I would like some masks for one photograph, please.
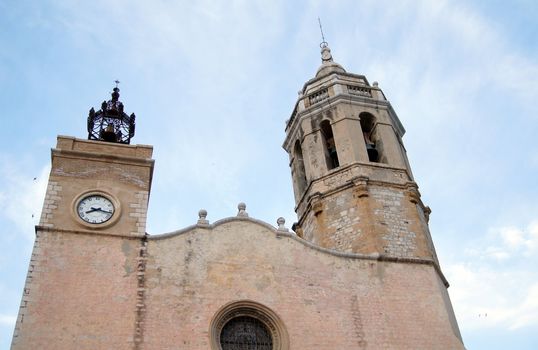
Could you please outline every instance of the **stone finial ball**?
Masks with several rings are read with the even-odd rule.
[[[285,223],[285,219],[283,217],[279,217],[277,220],[277,224],[280,226],[283,226]]]
[[[202,210],[199,210],[198,214],[200,219],[205,219],[207,216],[207,211],[204,209],[200,209]]]
[[[242,202],[238,204],[238,208],[240,211],[244,211],[246,208],[246,204]]]
[[[374,81],[373,84],[374,87],[378,87],[378,82],[376,81]]]

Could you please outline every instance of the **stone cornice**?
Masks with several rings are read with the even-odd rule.
[[[162,234],[152,235],[148,236],[148,240],[159,240],[168,238],[184,234],[193,230],[194,229],[198,228],[211,230],[218,226],[228,223],[235,222],[248,222],[256,224],[261,226],[269,230],[274,231],[278,231],[275,227],[268,223],[264,221],[248,217],[244,217],[230,217],[221,219],[216,221],[212,224],[194,224],[178,230]]]
[[[305,93],[308,86],[313,84],[324,79],[333,75],[340,77],[340,76],[354,79],[363,80],[364,80],[366,84],[365,86],[370,87],[370,85],[367,79],[364,75],[355,74],[346,72],[341,72],[337,73],[331,72],[330,73],[323,75],[318,76],[320,77],[315,77],[309,80],[304,84],[302,89],[300,90],[304,93]]]
[[[219,226],[231,223],[237,223],[241,222],[254,224],[262,227],[275,234],[276,238],[288,238],[304,246],[313,250],[337,257],[361,260],[368,260],[386,262],[416,264],[433,266],[444,284],[448,288],[449,284],[436,261],[432,259],[401,257],[392,256],[376,253],[372,254],[350,253],[322,247],[316,245],[309,241],[305,240],[286,230],[276,228],[270,224],[260,220],[248,217],[228,217],[217,221],[212,224],[194,224],[179,230],[167,233],[155,235],[141,235],[111,234],[104,232],[89,230],[70,230],[58,229],[53,227],[35,226],[36,234],[38,231],[65,234],[99,235],[122,239],[146,239],[150,241],[165,240],[191,232],[196,229],[201,229],[204,231],[210,231]]]
[[[38,231],[45,232],[59,233],[68,234],[89,235],[93,235],[122,238],[135,239],[140,239],[145,237],[145,234],[140,234],[136,235],[132,234],[114,233],[110,233],[109,231],[91,230],[79,229],[75,230],[69,229],[70,230],[46,226],[36,225],[35,228],[36,235]]]
[[[433,266],[444,284],[448,289],[449,284],[436,261],[432,259],[403,257],[396,257],[377,253],[371,254],[349,253],[327,248],[320,247],[289,232],[277,232],[277,237],[287,237],[299,242],[315,250],[335,256],[346,258],[368,260],[402,263],[417,264],[429,265]]]
[[[302,239],[295,234],[288,231],[280,230],[261,220],[248,217],[229,217],[217,221],[212,224],[197,224],[189,226],[179,230],[163,234],[148,236],[148,241],[164,240],[185,234],[191,232],[196,229],[200,229],[210,231],[221,225],[238,222],[245,222],[254,224],[265,228],[276,235],[277,238],[287,238],[297,242],[308,248],[330,255],[343,258],[363,260],[369,260],[385,262],[416,264],[433,266],[446,287],[450,286],[436,261],[432,259],[388,256],[390,255],[376,253],[372,254],[365,254],[344,252],[332,249],[320,247],[309,241]]]
[[[53,157],[61,157],[74,159],[78,158],[89,159],[102,162],[133,165],[146,166],[153,168],[155,161],[152,159],[133,157],[121,155],[103,154],[95,153],[93,152],[69,150],[55,148],[51,148],[51,153]]]
[[[392,170],[405,173],[409,179],[401,182],[400,187],[403,186],[413,178],[406,168],[402,168],[386,165],[382,163],[373,163],[353,162],[353,163],[344,165],[334,169],[314,180],[310,181],[301,198],[295,208],[295,212],[302,204],[314,185],[319,182],[332,177],[338,173],[346,171],[353,168],[370,169],[378,168]],[[395,186],[399,186],[394,182],[382,181],[369,177],[369,184]],[[333,193],[353,186],[353,182],[347,182],[335,187],[326,193]],[[353,180],[354,176],[353,176],[348,180]]]

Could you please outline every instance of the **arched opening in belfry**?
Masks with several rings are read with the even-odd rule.
[[[329,170],[333,169],[339,166],[339,161],[331,124],[328,120],[325,120],[320,123],[320,128],[322,136],[324,148],[325,157],[328,171]]]
[[[360,121],[363,137],[365,143],[369,161],[372,162],[380,162],[381,157],[380,154],[380,150],[377,143],[375,132],[376,122],[375,118],[371,113],[364,112],[359,115]]]
[[[301,145],[299,140],[296,140],[294,148],[294,156],[295,174],[295,178],[297,185],[298,191],[301,195],[305,190],[307,185],[307,181],[302,150]]]

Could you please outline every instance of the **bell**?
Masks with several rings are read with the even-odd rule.
[[[101,130],[101,139],[108,142],[117,142],[117,136],[115,132],[114,133],[114,128],[112,124],[108,124],[106,128],[103,130]]]
[[[378,152],[375,147],[375,144],[371,143],[367,143],[366,146],[368,157],[370,162],[377,162],[378,160]]]

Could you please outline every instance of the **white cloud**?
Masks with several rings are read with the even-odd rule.
[[[455,265],[449,265],[446,271],[452,285],[450,289],[451,296],[460,326],[468,330],[490,328],[500,326],[513,329],[538,325],[538,304],[537,300],[538,285],[536,273],[531,271],[513,273],[508,271],[501,271],[491,266],[482,266],[471,263],[463,263]]]
[[[523,237],[524,234],[523,231],[515,227],[503,227],[496,230],[503,240],[505,244],[506,244],[511,248],[517,248],[524,244],[525,240]]]
[[[529,289],[526,297],[519,307],[514,313],[516,317],[515,318],[510,328],[513,329],[524,327],[531,324],[535,325],[538,324],[538,283],[534,283]]]
[[[530,252],[534,252],[538,242],[538,221],[534,221],[520,228],[513,226],[504,226],[492,228],[481,241],[476,241],[472,248],[465,249],[465,255],[462,260],[449,263],[445,266],[446,275],[451,282],[450,292],[453,304],[461,327],[469,331],[475,329],[486,329],[500,326],[509,329],[515,329],[538,326],[538,273],[536,269],[538,259]]]
[[[38,224],[42,207],[50,169],[49,165],[44,167],[37,173],[33,176],[27,171],[28,165],[22,161],[14,159],[10,157],[2,157],[0,165],[0,178],[1,182],[0,193],[0,216],[12,222],[18,230],[29,239],[33,239],[34,226]]]
[[[16,316],[12,315],[0,314],[0,326],[11,328],[12,328],[15,326],[16,320]]]
[[[524,228],[520,228],[513,226],[500,227],[491,229],[490,234],[499,239],[504,247],[513,254],[522,254],[525,256],[529,256],[534,253],[535,253],[538,247],[538,221],[533,221]]]

